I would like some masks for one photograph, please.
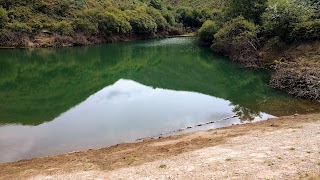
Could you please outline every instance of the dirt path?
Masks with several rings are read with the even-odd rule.
[[[0,179],[284,179],[317,178],[320,174],[320,113],[311,115],[283,117],[253,124],[240,125],[219,129],[199,132],[130,144],[121,144],[113,147],[83,152],[79,152],[62,155],[9,163],[0,164]]]

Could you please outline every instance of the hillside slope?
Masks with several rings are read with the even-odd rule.
[[[31,2],[26,0],[13,0],[15,1],[0,0],[0,46],[19,47],[37,47],[60,46],[68,46],[92,44],[111,41],[139,39],[146,38],[171,36],[184,33],[200,27],[202,23],[213,16],[211,11],[201,11],[207,7],[194,8],[192,3],[182,3],[192,8],[172,6],[168,7],[168,4],[162,1],[136,0],[131,1],[127,0],[115,1],[117,0],[106,0],[102,1],[96,0],[32,0]]]

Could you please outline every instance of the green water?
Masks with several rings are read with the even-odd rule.
[[[219,119],[218,111],[210,112],[210,106],[214,106],[221,111],[226,110],[226,115],[239,115],[238,121],[249,121],[262,116],[261,113],[277,116],[288,115],[296,113],[320,112],[319,103],[296,99],[283,93],[276,91],[267,85],[268,73],[259,71],[244,69],[238,64],[215,55],[207,48],[198,46],[195,38],[172,38],[170,39],[151,40],[80,47],[51,49],[10,50],[0,49],[0,161],[9,161],[94,147],[100,147],[155,134],[187,125],[183,123],[188,119],[188,123],[201,123],[198,117],[205,117],[203,121],[214,118]],[[118,94],[114,90],[134,94],[115,99],[114,104],[110,104],[110,96],[100,95],[104,93]],[[89,124],[100,126],[101,134],[95,135],[96,130],[81,134]],[[17,151],[21,142],[31,141],[26,151]],[[64,131],[66,136],[70,136],[70,142],[56,142]],[[125,123],[114,125],[119,119],[125,120],[130,119],[131,124]],[[51,135],[39,140],[34,138],[52,131]],[[82,126],[74,135],[66,133],[78,127]],[[98,100],[86,103],[87,98],[92,96]],[[87,138],[92,145],[80,146]],[[188,117],[181,118],[185,113],[183,107],[188,108]],[[95,102],[104,98],[107,100],[101,105]],[[122,138],[109,140],[110,136],[123,136]],[[96,143],[88,137],[92,137],[96,139],[104,139]],[[198,115],[202,110],[211,116]],[[60,145],[64,148],[54,151],[54,147]],[[141,123],[141,127],[134,129],[136,123]],[[125,134],[131,126],[132,134]],[[106,127],[118,129],[116,133]],[[102,122],[110,123],[104,128]],[[168,122],[165,126],[161,127],[162,122]],[[145,96],[155,97],[146,100]],[[169,122],[178,122],[171,126]],[[149,129],[148,133],[139,133]],[[156,108],[149,108],[156,104]],[[138,121],[145,118],[144,122]],[[87,117],[80,121],[81,117]],[[151,124],[157,124],[154,128]],[[121,135],[115,134],[120,131]]]

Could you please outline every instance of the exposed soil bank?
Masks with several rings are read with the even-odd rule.
[[[291,44],[287,44],[279,42],[273,44],[270,42],[264,42],[262,47],[258,49],[250,49],[248,45],[239,46],[242,48],[236,48],[238,44],[235,45],[231,51],[228,46],[223,54],[224,55],[230,58],[229,59],[243,63],[245,67],[260,69],[272,69],[273,71],[270,80],[270,85],[276,89],[282,90],[291,95],[301,98],[313,100],[320,100],[320,41],[299,42]]]
[[[303,98],[315,100],[320,100],[320,41],[315,41],[313,42],[309,42],[299,43],[287,46],[288,45],[283,45],[280,49],[279,47],[274,49],[271,48],[267,49],[262,49],[260,55],[263,60],[266,66],[271,66],[274,70],[270,79],[270,83],[274,88],[286,91],[290,94],[298,97]]]
[[[0,163],[0,179],[43,179],[47,178],[62,179],[126,179],[130,177],[134,179],[142,178],[183,179],[206,179],[210,178],[219,179],[288,179],[310,178],[312,175],[315,179],[320,173],[320,114],[291,116],[250,124],[232,126],[225,128],[198,132],[135,143],[119,145],[107,148],[34,159],[10,163]]]

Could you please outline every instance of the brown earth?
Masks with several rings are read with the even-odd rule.
[[[112,147],[95,150],[91,150],[60,155],[0,164],[0,179],[129,179],[228,179],[320,179],[320,114],[309,114],[283,117],[255,123],[197,132],[175,136],[147,140],[143,142],[116,145]]]
[[[314,41],[312,42],[305,42],[288,45],[281,45],[281,48],[270,49],[266,49],[262,48],[260,55],[267,65],[271,66],[274,70],[270,79],[270,85],[277,89],[285,91],[292,95],[303,98],[315,100],[320,100],[320,41]]]

